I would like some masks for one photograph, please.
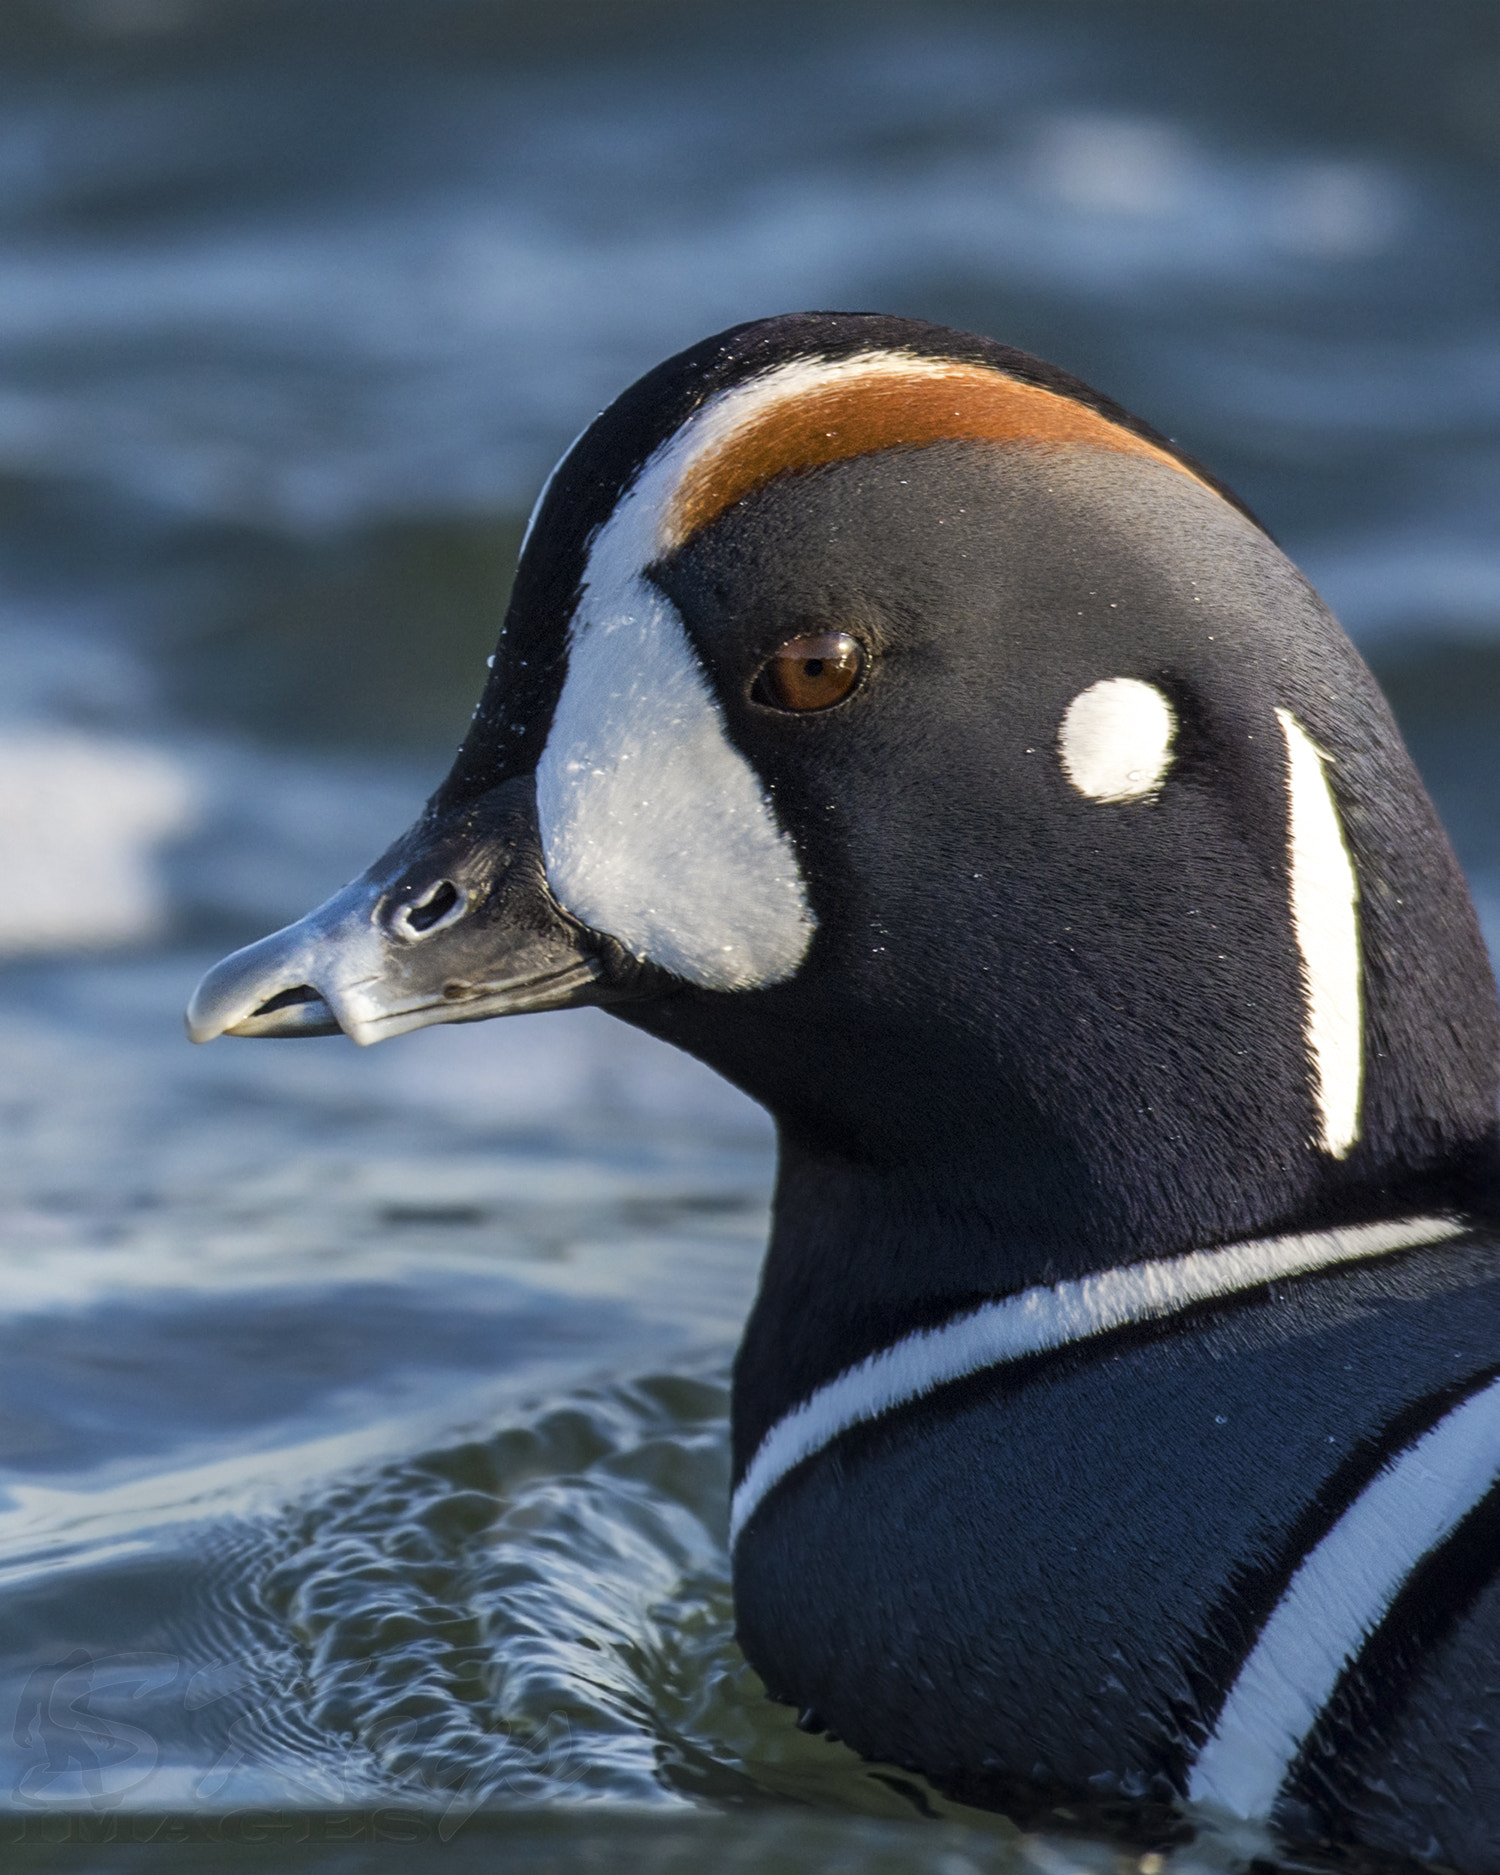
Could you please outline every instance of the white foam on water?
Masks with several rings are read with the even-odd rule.
[[[895,282],[963,277],[977,290],[1083,295],[1117,304],[1184,286],[1210,289],[1396,253],[1441,216],[1390,164],[1276,147],[1249,155],[1164,114],[1081,110],[1066,103],[1068,53],[1038,60],[1015,30],[947,27],[917,60],[907,34],[874,32],[856,53],[844,33],[810,37],[797,61],[748,59],[736,76],[738,107],[699,92],[679,68],[552,87],[466,71],[485,99],[484,132],[469,145],[476,95],[434,87],[403,134],[416,137],[426,111],[430,163],[383,199],[296,186],[301,121],[291,113],[287,196],[248,215],[153,219],[105,248],[63,219],[44,249],[11,239],[0,311],[0,348],[65,362],[12,380],[0,398],[0,461],[50,473],[93,476],[191,511],[329,521],[401,506],[528,501],[558,444],[637,372],[701,334],[770,307],[887,304]],[[116,187],[123,151],[67,97],[39,102],[35,133],[79,150],[73,188]],[[186,83],[157,106],[151,168],[164,179],[195,168],[205,100]],[[336,358],[337,423],[323,397],[264,395],[267,356],[315,378]],[[901,136],[919,130],[900,163],[871,165],[861,154],[871,131]],[[496,169],[493,122],[507,124],[506,169]],[[101,368],[124,339],[125,366]],[[779,127],[763,146],[750,125]],[[379,188],[386,151],[368,166]]]
[[[169,836],[185,831],[195,819],[196,790],[185,766],[164,751],[139,743],[93,737],[71,729],[35,725],[0,728],[0,955],[102,947],[145,940],[161,932],[168,912],[167,896],[154,864],[159,847]]]

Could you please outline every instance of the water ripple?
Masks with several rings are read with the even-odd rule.
[[[725,1525],[728,1484],[728,1376],[716,1368],[581,1391],[496,1433],[385,1468],[364,1484],[342,1488],[304,1512],[291,1551],[269,1574],[263,1592],[309,1650],[310,1711],[321,1728],[354,1736],[395,1783],[461,1808],[595,1798],[658,1807],[786,1794],[874,1814],[901,1815],[942,1803],[907,1780],[865,1765],[839,1745],[798,1733],[791,1712],[771,1704],[735,1646]]]

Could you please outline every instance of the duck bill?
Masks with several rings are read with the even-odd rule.
[[[425,1026],[608,1001],[630,990],[610,981],[601,941],[561,910],[547,888],[536,818],[534,786],[530,777],[512,781],[445,814],[431,810],[363,875],[298,922],[228,956],[207,973],[189,1003],[185,1025],[194,1043],[226,1036],[297,1037],[343,1033],[362,1046]]]

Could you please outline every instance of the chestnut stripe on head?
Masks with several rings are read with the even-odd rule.
[[[816,928],[795,847],[781,826],[763,780],[727,733],[720,700],[676,609],[649,578],[649,568],[729,507],[780,474],[892,448],[957,440],[1093,446],[1148,457],[1198,481],[1173,455],[1068,396],[1025,383],[994,369],[897,350],[869,350],[841,359],[801,357],[730,386],[704,402],[646,461],[590,543],[570,632],[567,674],[537,771],[538,816],[549,885],[560,903],[583,923],[617,938],[626,948],[704,989],[739,990],[783,982],[799,968]]]
[[[673,493],[663,529],[664,546],[677,547],[736,503],[780,475],[896,448],[965,440],[1026,444],[1079,444],[1150,458],[1196,481],[1200,479],[1177,457],[1070,397],[981,366],[899,353],[867,353],[834,363],[812,358],[781,368],[727,396],[699,420],[706,432]]]

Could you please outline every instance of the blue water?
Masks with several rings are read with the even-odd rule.
[[[1234,483],[1323,588],[1385,679],[1499,939],[1500,495],[1500,32],[1486,10],[1171,4],[768,9],[563,3],[541,14],[487,0],[33,0],[0,14],[0,1623],[0,1840],[19,1866],[152,1866],[151,1857],[334,1867],[429,1853],[529,1869],[1138,1870],[1138,1851],[1057,1826],[1028,1836],[796,1731],[734,1651],[724,1541],[726,1372],[763,1243],[772,1146],[765,1118],[709,1074],[594,1012],[419,1034],[365,1055],[342,1041],[186,1047],[180,1005],[212,957],[307,908],[379,850],[441,774],[480,685],[523,515],[555,454],[624,381],[717,325],[792,306],[881,307],[975,327],[1054,357],[1142,412]],[[1258,1845],[1199,1837],[1173,1867],[1229,1868]]]

